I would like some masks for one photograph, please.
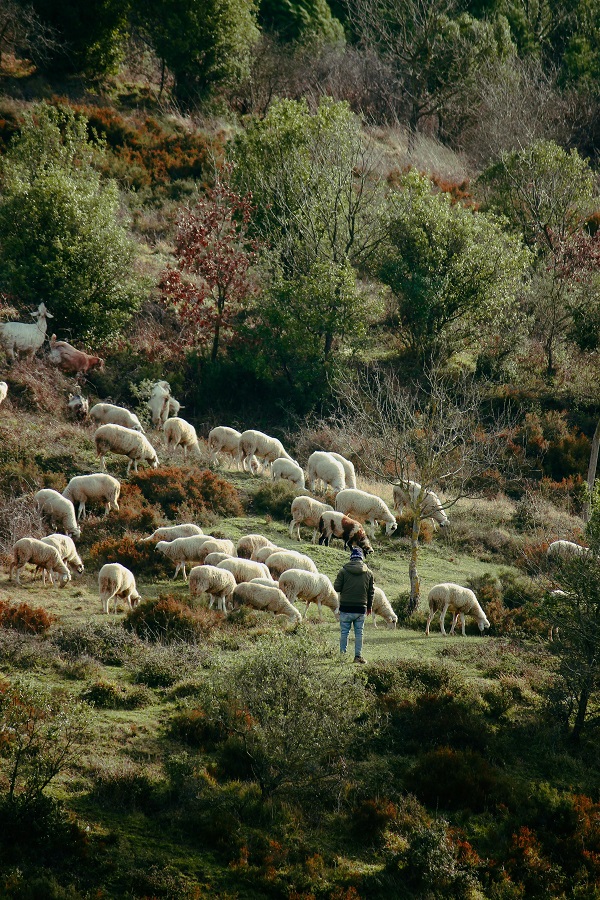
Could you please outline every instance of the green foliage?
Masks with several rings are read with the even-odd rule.
[[[147,646],[132,663],[133,683],[146,685],[151,688],[162,688],[169,687],[187,677],[191,678],[202,666],[207,664],[208,655],[204,647],[191,647],[186,643],[181,645],[173,644],[166,646],[160,644]],[[218,617],[215,613],[214,618],[216,623]],[[209,620],[211,614],[208,610]]]
[[[123,621],[123,628],[127,631],[134,633],[144,640],[154,643],[168,644],[183,641],[194,643],[200,640],[207,629],[207,623],[186,606],[181,603],[172,596],[164,594],[155,599],[144,601],[128,612]]]
[[[87,687],[81,694],[81,699],[94,706],[103,709],[136,709],[147,705],[150,699],[149,692],[141,688],[132,688],[106,680],[99,680]]]
[[[289,482],[282,479],[275,482],[266,482],[257,490],[252,499],[252,505],[254,510],[259,513],[265,513],[273,516],[279,520],[290,520],[290,510],[292,501],[298,496],[304,495],[307,493],[296,488]]]
[[[274,33],[283,41],[313,41],[331,43],[343,41],[344,33],[340,22],[333,15],[327,0],[261,0],[259,7],[259,20],[265,29]]]
[[[454,750],[446,747],[423,753],[411,771],[411,789],[420,800],[428,807],[448,810],[465,809],[474,812],[480,812],[497,804],[506,798],[507,787],[496,768],[480,753],[470,750]]]
[[[13,141],[3,160],[3,193],[0,205],[0,260],[3,270],[3,286],[27,303],[38,304],[41,296],[54,317],[51,325],[61,337],[66,333],[78,340],[97,341],[117,335],[135,310],[141,298],[140,289],[134,270],[135,247],[120,220],[120,202],[116,183],[102,181],[93,163],[101,158],[102,144],[88,141],[85,118],[75,115],[68,109],[41,104],[27,114],[19,137]]]
[[[402,189],[390,197],[388,234],[376,265],[377,276],[389,286],[397,302],[401,333],[407,344],[423,361],[438,357],[446,358],[456,351],[480,341],[484,330],[492,326],[494,331],[515,322],[516,297],[527,267],[529,255],[518,239],[506,233],[497,220],[453,203],[447,194],[432,192],[429,180],[410,170],[402,179]]]
[[[71,626],[63,625],[56,628],[52,635],[52,642],[59,652],[72,659],[85,658],[92,658],[107,666],[121,666],[130,656],[139,643],[138,639],[132,634],[125,632],[120,624],[104,623],[100,623]]]
[[[176,467],[163,467],[158,470],[146,470],[133,474],[130,481],[139,487],[146,501],[161,507],[165,515],[170,518],[177,518],[180,504],[187,503],[202,523],[209,515],[226,516],[241,516],[242,508],[237,490],[227,481],[209,470],[198,472]]]

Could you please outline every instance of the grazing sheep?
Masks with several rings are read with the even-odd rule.
[[[72,502],[53,489],[43,489],[34,494],[34,499],[41,513],[47,516],[51,522],[59,526],[62,532],[75,538],[79,539],[81,532],[76,519],[75,510]]]
[[[148,461],[153,468],[157,468],[159,464],[157,455],[155,450],[145,436],[128,428],[114,424],[107,424],[99,427],[95,433],[94,437],[97,455],[101,458],[102,468],[106,470],[105,456],[108,451],[128,457],[127,476],[133,463],[135,473],[138,469],[138,462]]]
[[[64,341],[57,341],[55,334],[52,334],[50,341],[49,361],[65,372],[77,375],[84,374],[95,368],[104,369],[104,360],[100,357],[89,355],[83,351],[78,350],[70,344]]]
[[[35,354],[42,346],[45,340],[47,327],[47,318],[53,318],[42,301],[36,311],[30,314],[36,321],[32,324],[16,322],[8,322],[0,324],[0,342],[4,348],[9,360],[14,361],[18,352],[24,354],[28,359],[32,359]]]
[[[119,511],[118,499],[120,495],[121,485],[117,479],[105,473],[97,473],[86,475],[76,476],[71,479],[62,494],[74,504],[79,503],[77,516],[79,520],[84,519],[86,515],[86,504],[88,500],[101,501],[105,504],[105,518],[111,510]]]
[[[186,563],[201,564],[207,554],[201,557],[201,550],[205,543],[210,542],[215,542],[211,535],[194,535],[186,537],[179,537],[170,541],[162,540],[157,543],[155,547],[155,551],[163,554],[176,565],[175,571],[173,579],[176,579],[178,572],[182,569],[184,580],[187,580],[185,565]]]
[[[247,430],[242,433],[239,439],[239,452],[238,457],[241,461],[243,471],[249,471],[254,474],[266,467],[270,467],[276,459],[283,458],[296,462],[285,450],[279,440],[256,430]],[[253,462],[257,462],[257,472],[254,473]]]
[[[324,512],[333,510],[331,506],[307,496],[301,496],[296,498],[292,501],[291,508],[292,519],[290,523],[289,530],[290,538],[294,538],[294,531],[297,530],[297,540],[301,541],[300,528],[301,524],[306,525],[313,528],[312,542],[316,543],[320,517]]]
[[[329,546],[331,538],[335,537],[344,541],[344,549],[350,549],[354,546],[360,547],[365,554],[372,553],[373,549],[361,524],[342,513],[331,511],[323,513],[319,520],[319,544]]]
[[[242,434],[235,429],[225,426],[217,426],[210,431],[208,437],[208,446],[210,454],[211,465],[214,465],[218,460],[218,455],[222,453],[230,456],[237,469],[239,469],[240,464],[239,457],[239,441]]]
[[[289,481],[300,489],[304,489],[305,485],[304,473],[301,467],[296,463],[291,460],[283,458],[277,458],[272,465],[272,477],[275,482],[282,479]]]
[[[345,488],[356,488],[356,476],[354,466],[352,462],[336,452],[329,451],[329,455],[341,463],[344,470],[345,478]]]
[[[102,566],[98,576],[99,592],[104,614],[108,614],[111,600],[114,600],[114,611],[117,612],[117,599],[124,599],[132,610],[141,600],[136,587],[135,577],[130,570],[118,563],[108,563]]]
[[[41,541],[48,544],[56,548],[62,560],[68,567],[72,568],[79,574],[84,573],[84,565],[78,553],[72,538],[64,534],[56,533],[42,538]]]
[[[238,541],[236,549],[238,557],[251,559],[255,551],[263,547],[275,547],[270,540],[263,536],[258,534],[251,534],[242,537]]]
[[[69,394],[67,409],[68,415],[73,419],[79,421],[84,421],[89,416],[89,401],[80,394]]]
[[[232,541],[227,539],[217,539],[212,536],[201,548],[198,560],[199,564],[203,564],[208,555],[214,553],[226,553],[229,558],[234,558],[235,547]]]
[[[272,554],[266,559],[265,563],[274,578],[279,578],[283,572],[291,568],[295,568],[313,572],[317,575],[318,570],[313,560],[306,555],[290,550],[281,550]]]
[[[372,619],[374,627],[377,627],[375,615],[380,615],[386,622],[388,629],[395,629],[397,624],[398,618],[385,594],[381,588],[375,586],[372,610]]]
[[[477,622],[479,630],[482,634],[485,628],[489,628],[490,624],[473,591],[454,583],[442,583],[433,587],[430,591],[428,597],[429,613],[425,632],[428,636],[430,624],[436,612],[440,611],[440,629],[443,635],[447,634],[444,627],[445,614],[449,610],[454,616],[450,634],[454,634],[455,626],[459,616],[461,621],[462,636],[465,636],[465,615],[472,615]]]
[[[48,572],[51,584],[53,584],[53,573],[58,574],[61,587],[65,586],[71,579],[71,575],[60,554],[56,547],[46,542],[30,537],[23,537],[13,545],[9,573],[10,580],[12,580],[13,571],[16,571],[16,583],[21,584],[19,570],[28,563],[33,564],[38,569],[42,569],[44,584],[46,580],[46,572]]]
[[[203,535],[202,529],[194,524],[190,523],[171,526],[165,526],[157,528],[150,536],[140,539],[140,542],[159,541],[157,540],[172,541],[181,537],[187,537]]]
[[[266,565],[246,559],[242,559],[238,557],[233,557],[219,562],[217,567],[225,570],[231,573],[235,579],[236,583],[248,582],[258,578],[272,579],[269,570]]]
[[[297,624],[303,620],[299,612],[287,599],[282,591],[274,584],[270,586],[252,582],[245,582],[236,585],[232,597],[234,606],[243,605],[259,610],[272,612],[276,615],[285,615],[291,624]]]
[[[339,610],[339,598],[329,578],[325,575],[300,569],[292,568],[283,572],[279,578],[279,587],[290,602],[295,604],[299,599],[306,603],[304,617],[306,617],[310,603],[317,603],[319,615],[321,615],[321,605],[328,606],[336,616]]]
[[[227,600],[231,598],[237,582],[230,572],[212,565],[195,566],[190,572],[189,580],[190,598],[195,599],[205,592],[210,596],[209,608],[212,608],[215,600],[217,601],[217,609],[225,614],[227,611],[226,606]]]
[[[308,459],[307,468],[307,473],[310,490],[315,491],[317,481],[320,481],[325,489],[329,486],[335,494],[345,489],[345,472],[343,464],[329,453],[322,451],[314,451]]]
[[[591,552],[588,548],[571,541],[563,540],[557,540],[549,544],[547,551],[547,558],[550,560],[571,558],[577,556],[588,556]]]
[[[184,419],[177,417],[167,418],[163,426],[163,430],[166,436],[167,442],[167,453],[174,453],[178,446],[182,447],[184,460],[187,460],[187,452],[189,448],[197,457],[201,455],[196,432],[194,427]]]
[[[115,424],[141,433],[145,433],[140,421],[136,415],[125,408],[112,404],[103,402],[95,404],[89,412],[89,416],[96,425],[109,424]]]
[[[229,559],[234,558],[229,554],[224,552],[218,551],[213,551],[208,553],[204,560],[203,565],[209,565],[216,566],[225,559]]]
[[[432,491],[422,489],[421,485],[414,481],[409,480],[393,486],[394,507],[402,514],[404,506],[414,508],[422,491],[423,495],[421,499],[421,519],[430,518],[440,527],[447,527],[449,521],[438,496]]]
[[[377,523],[385,523],[386,536],[391,534],[397,529],[397,521],[383,500],[375,495],[356,489],[347,489],[340,492],[336,497],[335,506],[336,510],[366,525],[370,522],[372,532],[370,536],[374,537],[374,528]]]
[[[274,553],[279,551],[283,552],[287,549],[273,544],[257,548],[252,554],[251,559],[256,562],[265,563],[267,558]]]
[[[6,399],[8,392],[8,386],[6,382],[4,381],[0,381],[0,405]]]

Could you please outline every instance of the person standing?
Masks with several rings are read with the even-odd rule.
[[[340,603],[339,609],[340,623],[340,653],[345,654],[347,650],[348,639],[351,628],[354,627],[355,654],[354,662],[362,664],[366,662],[362,655],[363,634],[366,617],[372,610],[374,591],[374,579],[373,574],[364,561],[364,552],[358,547],[354,547],[351,552],[350,559],[339,572],[334,583],[334,589],[339,593]]]

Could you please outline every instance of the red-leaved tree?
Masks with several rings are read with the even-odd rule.
[[[250,271],[257,255],[257,243],[247,236],[248,225],[253,209],[250,194],[243,196],[237,193],[218,177],[214,188],[193,207],[182,209],[178,216],[174,255],[177,261],[176,267],[169,266],[162,274],[159,285],[163,296],[174,304],[182,324],[180,345],[206,350],[210,347],[210,359],[214,361],[223,342],[233,331],[245,301],[252,295],[254,289]]]

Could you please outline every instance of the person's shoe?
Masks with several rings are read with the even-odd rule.
[[[354,663],[361,664],[366,664],[367,661],[361,656],[356,656],[354,659]]]

